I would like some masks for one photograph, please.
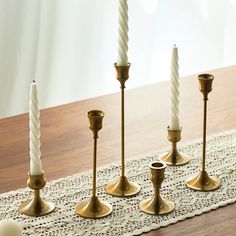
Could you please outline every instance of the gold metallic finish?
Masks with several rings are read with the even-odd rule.
[[[115,62],[116,73],[116,77],[119,82],[120,82],[121,92],[121,175],[118,180],[108,184],[106,187],[106,192],[111,195],[113,196],[124,197],[136,195],[140,190],[141,189],[139,185],[133,182],[129,181],[125,175],[125,104],[124,100],[125,94],[124,96],[125,83],[129,77],[129,73],[130,63],[129,63],[125,66],[118,66]]]
[[[202,169],[200,173],[196,176],[190,178],[186,180],[186,184],[189,188],[200,191],[211,191],[216,189],[220,187],[221,183],[221,181],[215,177],[210,177],[207,173],[205,169],[206,155],[206,132],[207,112],[207,105],[208,95],[212,90],[212,84],[214,77],[213,75],[209,74],[202,74],[198,76],[199,82],[199,89],[202,93],[203,95],[204,105],[203,126],[203,139],[202,160]]]
[[[160,191],[161,185],[165,178],[164,174],[166,166],[166,164],[162,162],[156,161],[157,162],[153,162],[148,166],[150,166],[151,174],[151,180],[153,184],[154,188],[154,196],[151,198],[146,199],[140,202],[139,206],[140,210],[148,214],[159,215],[166,214],[172,212],[174,209],[174,203],[168,200],[167,200],[160,195]]]
[[[20,208],[20,212],[26,215],[35,217],[42,216],[49,214],[55,209],[55,205],[51,202],[41,199],[40,194],[40,189],[43,189],[46,184],[46,182],[43,174],[41,175],[30,175],[29,173],[29,177],[27,183],[28,187],[34,190],[34,198],[21,204]]]
[[[139,193],[140,189],[140,186],[137,184],[128,180],[125,176],[120,176],[116,182],[113,182],[109,183],[106,187],[106,192],[111,195],[114,196],[121,197],[125,197],[132,196]]]
[[[215,177],[209,177],[206,171],[201,171],[197,176],[190,178],[186,181],[187,186],[192,189],[200,191],[211,191],[216,189],[220,187],[220,180],[219,180]]]
[[[76,213],[85,218],[95,219],[104,217],[112,213],[112,207],[110,204],[103,201],[101,201],[95,196],[90,197],[92,198],[83,201],[76,205]]]
[[[118,65],[116,63],[114,64],[116,71],[116,77],[119,82],[120,82],[121,88],[125,88],[125,82],[128,80],[129,76],[129,69],[131,64],[129,62],[126,66],[122,66]]]
[[[75,212],[79,215],[85,218],[95,219],[104,217],[112,213],[112,207],[110,204],[103,201],[100,201],[96,195],[96,179],[97,157],[97,147],[98,131],[102,129],[102,122],[104,115],[105,114],[101,111],[97,110],[93,110],[88,112],[89,124],[89,128],[92,130],[93,134],[94,143],[93,162],[93,188],[92,197],[86,200],[82,201],[76,205]]]
[[[182,129],[178,130],[172,130],[168,128],[168,139],[172,144],[172,149],[168,152],[163,153],[160,155],[159,156],[159,160],[163,161],[164,162],[168,165],[183,165],[189,162],[189,157],[185,154],[182,152],[178,151],[177,146],[177,141],[178,143],[181,139],[181,133]]]

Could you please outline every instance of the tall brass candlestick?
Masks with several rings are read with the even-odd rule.
[[[117,179],[119,180],[109,183],[106,187],[106,192],[111,195],[114,196],[124,197],[136,195],[140,190],[140,186],[136,183],[129,181],[125,175],[125,120],[124,116],[125,110],[124,106],[125,106],[124,95],[125,83],[126,81],[129,77],[129,72],[130,64],[129,62],[126,66],[122,66],[115,64],[115,66],[117,74],[117,80],[119,80],[121,87],[121,176]]]
[[[151,198],[146,199],[140,202],[139,207],[141,211],[145,212],[145,213],[158,215],[159,214],[166,214],[171,212],[174,208],[174,203],[168,200],[163,198],[160,194],[160,190],[162,182],[163,182],[165,177],[164,174],[166,166],[166,164],[158,161],[157,162],[153,162],[150,164],[151,176],[151,180],[153,184],[154,190],[154,196]]]
[[[40,194],[40,189],[43,189],[46,184],[46,181],[43,174],[41,175],[30,175],[29,173],[29,177],[27,183],[28,187],[34,190],[34,196],[33,200],[30,200],[25,202],[21,204],[20,209],[21,212],[26,215],[38,217],[39,216],[43,216],[49,214],[55,209],[55,205],[51,202],[41,199]]]
[[[100,201],[96,195],[96,177],[97,155],[97,147],[98,131],[103,128],[102,127],[102,122],[104,115],[105,114],[101,111],[97,110],[93,110],[88,112],[89,123],[89,127],[93,132],[94,145],[93,162],[93,188],[92,197],[77,204],[75,211],[79,215],[86,218],[96,219],[97,218],[101,218],[111,214],[112,210],[112,206],[110,204],[103,201]]]
[[[189,162],[189,157],[185,154],[182,152],[178,151],[177,146],[177,141],[178,143],[181,139],[181,133],[182,129],[177,130],[173,130],[168,127],[168,140],[172,143],[172,147],[170,151],[168,152],[162,153],[159,157],[159,159],[169,165],[183,165]]]
[[[208,93],[210,93],[212,89],[212,84],[214,77],[213,75],[209,74],[202,74],[198,76],[199,82],[199,88],[203,95],[204,105],[203,127],[203,140],[202,161],[202,169],[198,175],[194,177],[192,177],[186,180],[186,183],[189,188],[200,191],[210,191],[219,188],[221,183],[220,180],[215,177],[210,177],[207,173],[205,169],[206,153],[206,132],[207,112],[207,107]]]

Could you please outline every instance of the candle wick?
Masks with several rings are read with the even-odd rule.
[[[173,47],[176,47],[176,45],[175,43]]]
[[[36,83],[35,79],[34,81],[33,79],[33,83]]]

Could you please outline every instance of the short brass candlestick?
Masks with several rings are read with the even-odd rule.
[[[88,112],[89,123],[89,127],[93,132],[94,145],[93,166],[93,190],[92,197],[77,204],[76,208],[75,210],[77,214],[83,217],[92,219],[101,218],[111,214],[112,210],[112,206],[110,204],[103,201],[100,201],[96,195],[96,181],[97,151],[97,147],[98,131],[103,128],[102,127],[102,122],[104,115],[105,114],[101,111],[97,110],[93,110]]]
[[[38,217],[39,216],[43,216],[49,214],[55,209],[55,205],[51,202],[41,199],[40,194],[40,189],[43,189],[46,184],[46,181],[43,174],[41,175],[30,175],[29,173],[29,177],[27,183],[28,187],[34,190],[34,195],[33,200],[30,200],[25,202],[21,204],[20,209],[21,212],[26,215]]]
[[[124,106],[124,95],[125,83],[126,81],[129,77],[129,73],[130,63],[124,66],[120,66],[115,63],[115,66],[117,74],[117,80],[119,80],[121,88],[121,176],[117,179],[119,180],[109,183],[106,187],[106,192],[111,195],[113,196],[124,197],[136,195],[140,190],[140,186],[136,183],[129,181],[125,175],[125,120],[124,115],[125,111]]]
[[[146,199],[140,202],[139,207],[141,211],[145,212],[145,213],[158,215],[170,213],[174,208],[174,203],[170,201],[165,199],[160,195],[160,191],[161,185],[165,178],[164,174],[166,166],[166,164],[162,162],[156,161],[157,162],[153,162],[150,164],[151,176],[151,180],[153,184],[154,188],[154,195],[152,198]]]
[[[214,177],[210,177],[207,173],[205,169],[206,151],[206,132],[207,112],[207,107],[208,93],[210,93],[212,89],[212,84],[214,77],[213,75],[209,74],[202,74],[198,76],[199,82],[199,88],[203,95],[204,105],[203,127],[203,141],[202,162],[202,169],[198,175],[194,177],[190,178],[186,180],[186,183],[189,188],[200,191],[210,191],[219,188],[221,183],[220,180]]]
[[[168,139],[172,144],[172,149],[168,152],[166,152],[160,155],[159,158],[160,160],[164,162],[168,165],[183,165],[189,162],[189,157],[185,154],[182,152],[178,151],[177,146],[177,141],[178,143],[181,139],[181,133],[182,129],[177,130],[173,130],[168,127]]]

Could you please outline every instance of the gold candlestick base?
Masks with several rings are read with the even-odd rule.
[[[160,155],[159,156],[159,160],[164,162],[168,165],[177,165],[175,166],[187,164],[189,161],[189,157],[187,155],[182,152],[180,152],[176,149],[174,150],[172,149],[171,151],[163,153]]]
[[[51,202],[41,199],[40,194],[40,189],[42,189],[46,184],[43,173],[42,175],[29,175],[29,177],[27,183],[28,187],[29,187],[34,190],[34,196],[33,200],[30,200],[25,202],[21,204],[20,208],[20,212],[26,215],[31,216],[36,216],[34,217],[43,216],[49,214],[55,209],[55,205]]]
[[[95,219],[100,218],[107,216],[112,213],[112,207],[110,204],[103,201],[100,201],[96,196],[92,196],[92,197],[88,199],[83,201],[78,204],[77,205],[75,210],[77,214],[85,218]]]
[[[166,163],[168,165],[183,165],[189,162],[189,157],[185,154],[183,152],[179,152],[176,146],[177,146],[177,141],[178,143],[181,139],[181,133],[182,129],[178,130],[172,130],[168,128],[168,139],[171,143],[172,141],[172,149],[168,152],[163,153],[160,155],[159,156],[159,160]]]
[[[161,197],[159,199],[155,199],[154,197],[142,201],[139,205],[140,210],[148,214],[157,215],[167,214],[173,211],[174,209],[174,203],[165,199]]]
[[[135,183],[130,181],[124,176],[120,176],[118,180],[114,182],[112,182],[108,184],[107,185],[105,189],[106,189],[107,194],[114,196],[122,197],[126,197],[133,196],[139,193],[141,188],[140,187],[139,185]]]
[[[206,171],[201,171],[197,176],[193,177],[190,178],[186,180],[186,185],[190,188],[199,191],[211,191],[216,189],[220,187],[221,183],[221,181],[215,177],[209,177],[209,176]]]
[[[174,209],[174,203],[170,201],[163,198],[160,194],[160,189],[161,185],[164,180],[164,173],[166,166],[166,164],[161,162],[153,162],[150,164],[151,174],[151,180],[153,184],[154,188],[154,195],[152,198],[146,199],[140,202],[139,206],[140,210],[148,214],[152,214],[157,215],[166,214],[172,212]]]
[[[41,199],[37,199],[33,198],[35,199],[27,201],[23,203],[22,203],[20,207],[20,211],[24,214],[30,216],[43,216],[49,214],[55,209],[55,205],[51,202],[46,201]]]

